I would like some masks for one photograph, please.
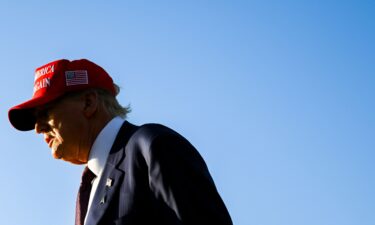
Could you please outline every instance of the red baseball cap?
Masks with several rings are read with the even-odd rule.
[[[36,69],[35,75],[33,95],[31,99],[25,102],[11,108],[8,113],[9,119],[12,125],[18,130],[23,131],[34,130],[36,119],[34,115],[34,110],[36,107],[44,105],[53,101],[67,93],[92,88],[101,88],[116,96],[116,90],[112,79],[104,69],[92,62],[86,59],[83,59],[71,61],[65,59],[61,59],[47,64]]]

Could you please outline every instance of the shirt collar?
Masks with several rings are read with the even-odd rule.
[[[92,148],[91,148],[87,165],[90,170],[97,176],[100,176],[103,170],[107,160],[109,153],[117,135],[117,134],[121,127],[124,121],[121,117],[115,117],[102,129],[97,137],[94,142]]]

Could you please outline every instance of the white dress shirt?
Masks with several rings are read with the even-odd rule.
[[[98,135],[91,148],[87,165],[90,170],[96,175],[96,177],[92,184],[92,187],[89,200],[88,208],[86,216],[90,210],[91,203],[96,192],[98,184],[105,166],[108,156],[117,135],[121,127],[125,120],[120,117],[115,117],[109,122],[107,124],[101,131]]]

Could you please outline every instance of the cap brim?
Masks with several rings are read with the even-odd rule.
[[[35,126],[35,122],[36,122],[35,118],[33,114],[34,109],[23,109],[11,108],[13,109],[9,110],[8,116],[11,123],[15,128],[21,131],[26,131],[33,130]]]
[[[35,112],[35,108],[46,104],[56,99],[62,95],[54,95],[56,96],[43,97],[35,98],[13,107],[9,110],[8,115],[10,123],[17,129],[21,131],[26,131],[33,130],[35,127],[36,120],[34,110]]]

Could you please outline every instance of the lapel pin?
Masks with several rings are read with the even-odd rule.
[[[106,182],[106,186],[109,187],[111,187],[113,182],[113,180],[109,178],[108,178]]]
[[[107,197],[103,196],[100,202],[100,204],[104,204],[106,200],[106,198]]]

